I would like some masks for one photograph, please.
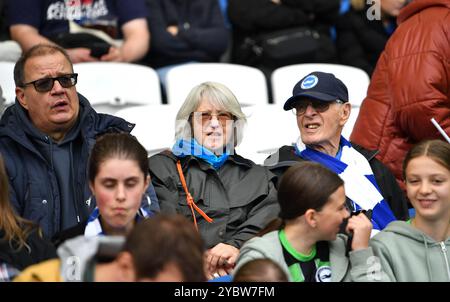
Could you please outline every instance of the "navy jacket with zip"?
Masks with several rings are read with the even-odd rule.
[[[96,206],[95,199],[89,200],[91,194],[88,186],[87,167],[89,153],[95,142],[96,137],[107,132],[131,132],[135,125],[120,118],[105,114],[99,114],[92,108],[86,98],[79,94],[80,108],[79,119],[76,125],[71,129],[62,142],[69,144],[69,162],[63,169],[59,169],[59,178],[55,166],[58,161],[56,150],[61,144],[57,144],[44,134],[34,127],[29,119],[26,111],[17,101],[5,111],[0,122],[0,153],[3,157],[9,178],[10,192],[10,199],[18,214],[23,217],[39,224],[47,238],[62,230],[62,212],[73,217],[69,217],[75,224],[88,218],[89,214]],[[154,189],[151,185],[147,192],[152,200],[150,211],[159,211],[159,207]],[[64,189],[72,194],[62,194],[64,185],[59,183],[59,179],[72,182]],[[61,173],[64,169],[68,169],[67,173]]]

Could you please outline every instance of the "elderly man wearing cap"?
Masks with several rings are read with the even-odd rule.
[[[408,219],[408,212],[406,199],[390,171],[380,162],[375,157],[377,151],[366,150],[359,146],[352,144],[341,135],[342,130],[350,115],[351,107],[348,97],[347,87],[331,73],[313,72],[305,77],[296,84],[293,90],[293,96],[288,99],[284,105],[284,110],[292,110],[296,117],[301,139],[292,146],[284,146],[266,160],[265,164],[269,166],[274,173],[280,175],[296,162],[306,160],[320,163],[336,173],[344,180],[348,206],[353,212],[361,209],[372,210],[372,220],[375,230],[381,230],[390,222],[397,219]]]

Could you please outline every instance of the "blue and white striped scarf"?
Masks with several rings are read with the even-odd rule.
[[[89,237],[93,237],[101,235],[105,235],[102,228],[100,220],[100,215],[98,207],[96,207],[91,214],[88,219],[88,221],[85,229],[84,236]],[[141,207],[136,215],[135,222],[136,220],[136,222],[149,217],[153,215],[147,211],[142,207]]]
[[[354,202],[356,209],[373,210],[372,217],[372,221],[374,230],[381,230],[385,228],[387,224],[396,219],[389,206],[381,194],[369,163],[365,157],[352,147],[350,143],[341,135],[340,147],[341,145],[341,160],[338,159],[321,152],[309,148],[302,144],[295,144],[296,154],[306,160],[317,162],[327,167],[334,172],[339,175],[344,182],[345,191],[348,198]]]

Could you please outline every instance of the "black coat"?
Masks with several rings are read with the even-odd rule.
[[[22,270],[27,267],[34,264],[53,258],[57,258],[55,247],[48,241],[40,237],[35,228],[30,234],[26,241],[30,248],[30,251],[25,247],[17,251],[17,245],[13,244],[12,248],[8,241],[0,240],[0,263],[6,263],[11,265],[17,269]],[[4,238],[4,231],[0,229],[0,238]]]
[[[233,26],[233,41],[231,57],[232,62],[240,64],[253,65],[262,68],[266,67],[270,69],[277,67],[267,62],[260,62],[253,53],[250,53],[245,41],[248,37],[254,39],[258,39],[258,35],[273,32],[278,30],[291,28],[306,25],[319,31],[325,37],[329,38],[321,40],[321,51],[315,53],[314,57],[308,58],[304,58],[316,62],[334,61],[335,49],[330,38],[330,27],[335,24],[338,17],[340,0],[315,0],[311,1],[299,0],[282,0],[280,4],[276,4],[270,0],[229,0],[228,9],[229,18]]]
[[[251,161],[238,155],[231,155],[220,169],[216,170],[204,161],[192,156],[188,156],[180,159],[183,171],[189,191],[197,205],[214,221],[210,224],[196,212],[198,226],[207,248],[211,248],[220,243],[224,243],[240,248],[244,242],[252,237],[272,220],[278,216],[279,210],[274,182],[275,176],[266,168],[255,164]],[[170,152],[166,151],[153,156],[149,160],[151,178],[159,201],[162,213],[180,213],[192,220],[192,215],[186,201],[186,195],[177,172],[176,164],[177,158]]]
[[[395,178],[388,168],[381,162],[375,158],[377,151],[370,151],[352,143],[352,147],[364,156],[368,161],[374,175],[377,183],[385,200],[388,204],[396,218],[400,220],[407,220],[409,217],[407,200],[403,192],[397,183]],[[295,148],[292,146],[283,146],[277,152],[266,159],[265,164],[269,165],[268,168],[280,178],[288,168],[296,163],[305,160],[295,154]],[[352,204],[351,202],[347,202],[348,206]]]
[[[337,35],[336,43],[338,52],[339,59],[342,64],[354,66],[363,69],[371,76],[381,53],[384,49],[385,45],[391,34],[385,28],[381,20],[369,20],[366,15],[366,10],[356,11],[352,10],[339,17],[336,27]],[[390,23],[395,27],[395,19],[393,18]]]

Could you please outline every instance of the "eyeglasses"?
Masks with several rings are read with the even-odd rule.
[[[53,87],[54,85],[54,81],[57,80],[62,87],[65,88],[69,88],[74,86],[77,82],[77,78],[78,74],[76,73],[71,73],[73,74],[68,74],[52,78],[44,78],[33,81],[32,82],[24,83],[23,86],[25,86],[33,84],[37,92],[46,92],[50,91]]]
[[[316,112],[322,113],[328,110],[330,105],[330,104],[335,103],[342,104],[345,102],[343,101],[338,99],[333,102],[329,102],[316,100],[303,100],[298,102],[294,104],[293,113],[298,116],[299,116],[305,113],[308,106],[311,105]]]
[[[190,114],[192,119],[192,115],[195,119],[201,119],[201,122],[204,123],[211,121],[212,117],[215,116],[220,123],[225,124],[226,124],[226,122],[234,119],[232,114],[231,114],[227,112],[221,112],[214,114],[210,112],[194,112]]]

